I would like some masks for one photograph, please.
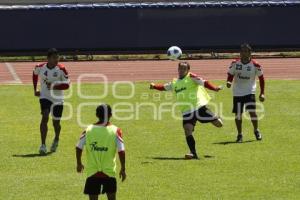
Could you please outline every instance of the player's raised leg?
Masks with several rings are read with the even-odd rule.
[[[215,127],[221,128],[223,125],[223,121],[219,118],[211,122]]]
[[[205,89],[208,89],[217,92],[223,88],[220,86],[218,87],[196,75],[190,72],[190,66],[188,62],[180,62],[178,65],[178,78],[164,85],[151,83],[150,85],[150,89],[155,89],[161,91],[174,91],[176,95],[177,103],[179,103],[181,111],[183,115],[183,127],[185,134],[187,143],[191,152],[184,157],[191,159],[198,158],[195,147],[195,141],[193,135],[194,128],[197,121],[204,123],[213,122],[214,126],[221,127],[222,125],[221,120],[217,117],[210,113],[206,106],[209,102],[211,98]],[[205,119],[200,119],[203,117]]]
[[[214,113],[208,108],[206,106],[202,106],[204,107],[199,108],[195,113],[197,121],[199,121],[201,123],[210,123],[216,127],[221,128],[223,126],[223,122],[221,118]]]

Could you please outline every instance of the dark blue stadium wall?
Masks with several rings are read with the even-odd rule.
[[[149,51],[163,50],[172,45],[178,45],[184,49],[195,50],[226,50],[238,48],[239,44],[246,42],[251,44],[257,49],[300,48],[300,2],[293,2],[289,4],[262,4],[233,4],[227,5],[217,4],[209,5],[201,3],[197,5],[184,5],[170,4],[166,5],[140,4],[127,5],[123,4],[107,5],[81,5],[65,6],[60,5],[48,6],[33,6],[17,8],[7,7],[0,7],[0,53],[4,53],[35,52],[43,51],[50,47],[55,47],[63,51],[102,52],[113,51],[117,52],[124,51]]]

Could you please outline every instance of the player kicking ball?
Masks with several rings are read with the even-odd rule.
[[[259,99],[262,103],[265,99],[264,92],[265,83],[262,68],[256,61],[251,58],[251,53],[252,49],[249,44],[241,44],[240,59],[233,61],[228,71],[227,84],[228,89],[233,85],[233,113],[235,113],[235,119],[236,127],[238,132],[236,142],[240,143],[243,142],[242,125],[242,114],[244,110],[244,106],[250,115],[254,130],[254,134],[257,140],[262,140],[262,136],[258,128],[258,121],[256,111],[256,102],[255,98],[256,86],[256,75],[259,79],[260,87],[260,92]]]
[[[69,89],[69,82],[68,73],[64,66],[60,64],[58,64],[59,60],[59,55],[57,49],[49,49],[47,57],[47,63],[39,64],[34,68],[32,77],[34,90],[34,95],[39,97],[42,118],[40,124],[41,144],[39,152],[42,156],[47,154],[46,140],[48,129],[48,125],[49,115],[51,112],[53,125],[55,133],[55,137],[51,146],[50,152],[55,152],[58,146],[60,133],[61,129],[60,120],[62,116],[63,110],[63,100],[64,102],[63,90]],[[38,78],[40,78],[41,89],[39,92],[37,89]]]
[[[187,143],[191,153],[186,154],[185,157],[187,159],[198,159],[198,157],[195,146],[195,141],[193,135],[195,125],[197,121],[204,123],[211,123],[217,127],[222,127],[223,123],[221,119],[209,110],[206,106],[209,102],[211,98],[208,94],[205,88],[217,92],[223,88],[215,86],[208,81],[201,78],[195,74],[190,72],[190,66],[188,62],[180,62],[178,66],[178,77],[171,82],[164,84],[165,85],[150,83],[150,89],[155,89],[161,91],[175,91],[177,103],[182,113],[183,121],[183,127],[185,134]]]
[[[77,169],[78,174],[83,171],[84,167],[81,160],[83,147],[86,146],[86,156],[87,160],[86,169],[87,177],[85,185],[84,193],[88,195],[90,200],[98,200],[98,195],[106,193],[108,200],[115,200],[116,198],[117,184],[115,176],[116,176],[116,153],[118,152],[121,165],[119,175],[123,182],[126,178],[125,165],[125,149],[122,137],[122,133],[121,129],[111,124],[110,119],[112,115],[112,111],[110,106],[106,104],[100,104],[96,110],[96,115],[98,119],[97,123],[88,126],[86,130],[82,134],[76,147]]]

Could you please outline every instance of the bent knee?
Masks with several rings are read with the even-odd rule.
[[[60,126],[60,120],[54,120],[52,121],[53,125],[54,126]]]
[[[41,113],[42,116],[41,123],[48,123],[49,117],[49,112],[45,111]]]
[[[191,124],[184,124],[183,127],[184,131],[186,136],[192,135],[194,130],[194,126]]]
[[[257,116],[256,112],[249,112],[250,117],[257,117]]]
[[[42,118],[49,118],[50,110],[46,109],[41,111]]]

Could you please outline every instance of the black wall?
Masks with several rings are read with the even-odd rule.
[[[83,51],[110,51],[163,50],[172,45],[177,45],[185,49],[200,49],[204,50],[217,49],[228,49],[237,48],[242,42],[248,42],[258,49],[263,48],[300,48],[300,6],[290,6],[282,7],[264,6],[260,7],[212,7],[208,8],[202,7],[144,7],[118,8],[50,9],[0,9],[0,53],[14,52],[43,51],[50,47],[55,47],[64,51],[78,50]]]

